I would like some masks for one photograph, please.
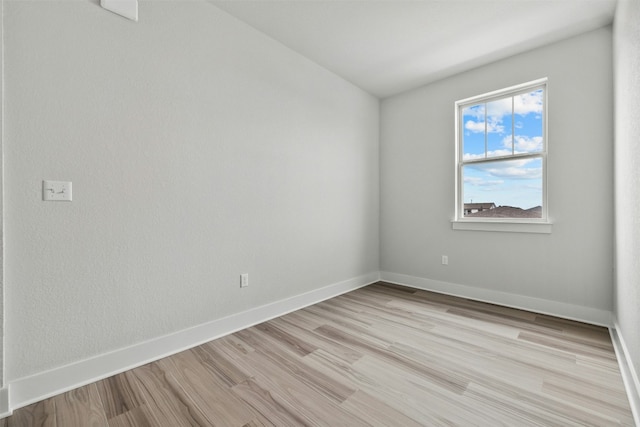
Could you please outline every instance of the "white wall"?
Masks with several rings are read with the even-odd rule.
[[[615,179],[616,243],[615,312],[620,333],[624,339],[636,375],[640,373],[640,335],[637,330],[640,325],[640,139],[640,0],[625,0],[618,3],[614,31],[615,105]]]
[[[605,323],[612,309],[613,281],[613,162],[611,28],[607,27],[469,71],[383,101],[381,108],[381,266],[383,277],[414,285],[551,312],[560,315]],[[550,216],[553,222],[552,235],[451,230],[451,221],[454,211],[454,101],[548,76],[549,150],[548,171]],[[449,266],[440,265],[443,253],[449,256]]]
[[[6,99],[5,161],[7,377],[10,381],[378,270],[378,100],[203,1],[141,1],[139,23],[134,23],[101,9],[95,1],[5,2]],[[73,181],[73,203],[41,202],[42,179]],[[240,290],[239,273],[250,272],[250,287]]]

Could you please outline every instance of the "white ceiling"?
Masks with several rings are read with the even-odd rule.
[[[208,0],[213,4],[269,36],[371,93],[382,98],[536,47],[612,23],[616,0],[341,0]]]

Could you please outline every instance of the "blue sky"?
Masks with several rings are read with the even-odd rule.
[[[539,89],[534,91],[490,102],[473,105],[464,108],[462,115],[463,139],[463,159],[468,160],[526,153],[535,153],[543,151],[543,90]],[[519,207],[525,209],[542,205],[542,158],[505,160],[470,164],[463,167],[463,198],[465,203],[492,202],[499,206],[503,205]]]

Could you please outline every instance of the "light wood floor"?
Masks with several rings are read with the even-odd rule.
[[[332,299],[161,360],[15,411],[13,416],[0,421],[0,427],[25,426],[242,426],[478,426],[633,426],[631,412],[607,329],[523,311],[379,283]]]

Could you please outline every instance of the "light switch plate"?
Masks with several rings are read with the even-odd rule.
[[[43,201],[72,201],[72,182],[64,181],[56,181],[44,180],[42,187]]]

